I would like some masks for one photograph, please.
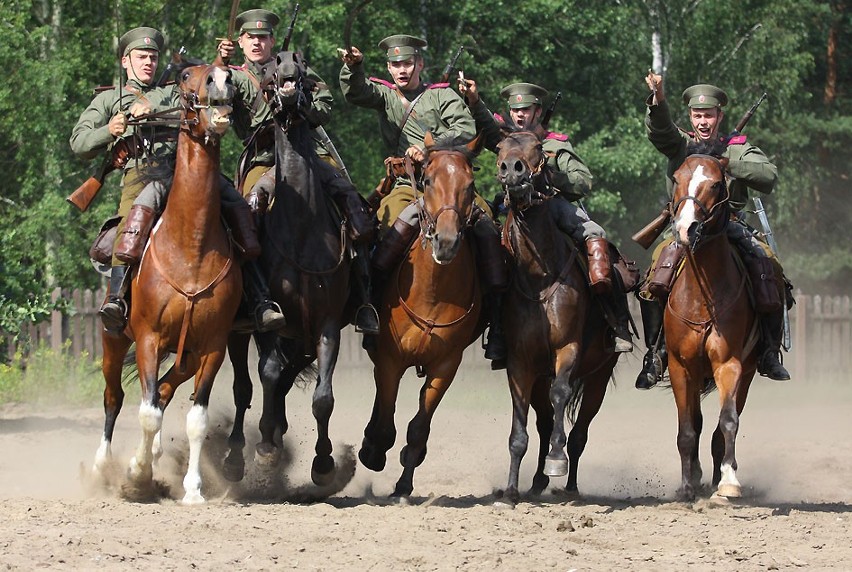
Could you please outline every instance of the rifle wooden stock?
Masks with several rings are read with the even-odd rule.
[[[94,198],[100,190],[103,182],[94,176],[92,176],[82,184],[72,193],[65,200],[76,206],[82,212],[86,211]]]
[[[666,208],[653,220],[639,231],[634,234],[631,238],[645,249],[649,248],[669,223],[670,215],[668,208]]]

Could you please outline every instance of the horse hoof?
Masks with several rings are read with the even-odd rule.
[[[694,491],[692,488],[682,487],[676,491],[676,497],[678,501],[687,502],[691,502],[695,500],[696,496]]]
[[[568,461],[564,459],[548,459],[545,460],[544,469],[544,474],[549,477],[560,477],[566,475],[568,472]]]
[[[720,484],[716,492],[718,496],[729,498],[740,498],[742,494],[741,486],[737,485],[729,484]]]
[[[188,493],[187,491],[180,504],[189,506],[192,505],[197,505],[206,503],[206,501],[199,491],[193,491]]]
[[[281,457],[281,450],[274,445],[262,443],[256,446],[255,460],[258,465],[267,468],[273,468],[279,465]]]
[[[318,486],[326,486],[333,482],[335,473],[335,464],[334,459],[330,456],[316,456],[312,463],[311,474],[311,478],[314,484]]]
[[[242,481],[245,475],[245,465],[244,461],[237,461],[231,460],[227,457],[223,464],[222,471],[224,478],[230,482],[238,482]]]
[[[376,472],[380,472],[385,468],[386,462],[386,454],[380,454],[373,449],[363,445],[358,454],[358,458],[365,467]]]

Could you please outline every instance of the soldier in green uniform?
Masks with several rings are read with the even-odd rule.
[[[179,92],[174,85],[155,87],[154,76],[164,41],[161,33],[152,28],[142,27],[127,32],[119,41],[122,66],[127,71],[128,81],[120,96],[117,90],[105,91],[98,95],[81,115],[72,133],[70,142],[73,151],[83,158],[93,158],[120,143],[129,149],[129,159],[124,167],[121,198],[118,213],[121,218],[114,246],[109,294],[100,311],[106,332],[115,333],[122,331],[126,325],[129,309],[125,298],[128,282],[128,268],[139,261],[155,218],[163,211],[168,191],[160,181],[145,182],[145,169],[172,163],[176,150],[178,126],[148,127],[127,125],[127,114],[136,116],[179,107]],[[222,211],[239,243],[245,246],[247,258],[259,255],[259,244],[249,210],[228,181],[222,177]],[[268,301],[258,300],[259,315],[268,316]],[[272,321],[269,326],[281,323]]]
[[[592,175],[569,141],[567,135],[544,130],[542,146],[547,156],[547,164],[551,169],[551,184],[558,197],[565,200],[549,201],[557,226],[579,246],[585,244],[588,256],[588,269],[590,283],[594,292],[601,294],[600,300],[605,304],[613,322],[614,348],[617,353],[632,351],[633,346],[629,326],[629,312],[623,292],[614,293],[608,243],[604,229],[589,218],[585,210],[572,203],[586,197],[591,189]],[[549,94],[546,89],[531,83],[514,83],[503,88],[499,94],[507,101],[511,121],[521,129],[535,129],[541,120],[543,99]],[[459,90],[464,95],[476,122],[477,129],[485,138],[485,146],[496,153],[498,144],[503,139],[499,127],[506,122],[502,117],[490,111],[480,96],[475,81],[468,78],[459,78]]]
[[[368,80],[364,68],[362,51],[351,45],[340,51],[343,64],[339,77],[340,86],[347,101],[358,106],[375,110],[379,118],[379,131],[390,163],[409,156],[418,169],[425,157],[424,135],[429,131],[436,142],[472,140],[476,134],[474,120],[462,99],[448,84],[427,84],[420,79],[425,64],[422,51],[426,46],[426,40],[403,34],[386,37],[378,45],[387,55],[387,69],[392,78],[392,82],[373,77]],[[413,184],[405,174],[397,173],[392,189],[381,198],[377,213],[381,227],[382,238],[373,255],[374,277],[385,275],[401,260],[408,246],[419,231]],[[487,203],[477,193],[475,200],[477,215],[473,233],[477,244],[480,274],[488,292],[485,303],[492,318],[485,358],[504,361],[506,350],[499,319],[499,290],[505,287],[505,270],[498,232]],[[381,288],[374,288],[374,301],[381,298]]]
[[[668,159],[667,172],[667,186],[671,197],[674,182],[673,175],[686,157],[688,144],[702,142],[718,142],[724,145],[728,164],[730,203],[734,211],[741,211],[747,203],[749,188],[764,194],[771,193],[777,182],[777,169],[759,148],[748,143],[744,134],[728,138],[719,134],[719,127],[725,115],[721,108],[727,104],[728,98],[724,91],[712,85],[702,84],[691,86],[683,92],[683,102],[688,106],[690,119],[694,132],[686,132],[678,128],[672,120],[665,93],[662,76],[650,72],[645,80],[652,93],[647,100],[648,109],[645,121],[649,140]],[[777,259],[766,244],[760,240],[740,215],[726,227],[729,240],[737,247],[751,276],[768,276],[768,281],[778,285],[778,295],[783,303],[785,299],[783,272]],[[648,351],[643,361],[643,368],[636,381],[636,388],[648,389],[662,379],[666,364],[663,324],[663,300],[645,299],[639,297]],[[790,375],[780,362],[780,348],[783,332],[783,307],[776,311],[759,314],[762,325],[759,349],[758,370],[761,375],[776,380],[789,380]],[[654,261],[673,239],[669,238],[655,250]],[[757,307],[764,305],[759,288],[755,293]]]
[[[254,212],[262,217],[274,194],[274,127],[271,109],[263,99],[257,97],[265,66],[274,60],[275,37],[274,30],[280,19],[275,13],[262,9],[252,9],[239,14],[236,19],[236,25],[240,31],[238,42],[245,56],[245,63],[240,66],[231,66],[232,80],[237,88],[238,102],[234,109],[233,129],[246,145],[238,170],[240,189]],[[355,244],[356,251],[354,276],[361,291],[362,303],[355,315],[356,330],[366,333],[378,333],[378,317],[369,300],[370,282],[368,249],[374,233],[373,220],[357,191],[341,170],[345,168],[335,160],[336,151],[323,126],[330,121],[333,101],[332,93],[321,77],[308,66],[307,77],[317,85],[312,95],[312,103],[304,118],[311,124],[315,150],[322,160],[319,166],[322,185],[350,222],[350,234]],[[225,39],[218,46],[219,56],[227,62],[235,52],[234,42]]]
[[[154,86],[154,78],[164,41],[162,34],[151,27],[139,27],[129,31],[119,39],[119,55],[122,68],[126,70],[127,82],[123,87],[103,91],[96,96],[79,118],[70,138],[70,144],[74,153],[84,159],[92,159],[112,150],[117,144],[126,145],[129,155],[124,167],[118,213],[122,220],[118,230],[122,231],[132,204],[144,187],[141,177],[143,156],[154,163],[161,162],[174,154],[178,128],[146,128],[143,135],[139,126],[128,126],[128,116],[138,116],[169,107],[171,103],[170,95],[164,90]],[[108,332],[120,332],[126,324],[127,306],[124,297],[127,285],[128,265],[113,255],[109,294],[99,312]]]

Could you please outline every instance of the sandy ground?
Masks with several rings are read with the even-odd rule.
[[[494,505],[494,491],[505,485],[508,463],[509,400],[504,374],[491,374],[477,355],[471,353],[435,417],[427,459],[415,475],[415,492],[408,507],[387,502],[399,473],[399,438],[383,473],[373,473],[353,461],[373,400],[371,371],[340,365],[335,381],[336,408],[331,428],[343,480],[354,467],[354,475],[337,494],[318,502],[304,501],[316,492],[308,475],[315,433],[308,392],[294,390],[288,404],[291,428],[286,438],[286,465],[271,477],[251,465],[245,483],[229,487],[216,473],[214,462],[204,471],[207,506],[180,506],[185,454],[184,422],[190,387],[182,387],[164,422],[166,455],[154,474],[168,492],[160,501],[142,503],[125,500],[117,488],[95,489],[86,475],[101,435],[101,409],[71,410],[7,406],[0,410],[0,568],[17,569],[221,570],[225,569],[374,570],[683,570],[852,569],[852,385],[811,380],[780,384],[757,379],[742,419],[738,444],[739,475],[746,497],[735,503],[722,503],[706,496],[691,504],[674,500],[679,480],[675,409],[669,392],[633,390],[639,355],[624,362],[591,431],[580,474],[581,500],[569,500],[552,492],[509,509]],[[136,395],[127,402],[116,431],[115,454],[124,468],[139,438]],[[215,427],[207,447],[214,455],[230,425],[230,391],[227,371],[217,382],[211,418]],[[420,383],[410,371],[403,381],[396,421],[400,436],[414,412]],[[713,428],[719,407],[713,395],[705,401],[705,426]],[[707,481],[710,472],[709,433],[704,434],[701,459]],[[529,487],[535,452],[532,447],[525,460],[522,488]],[[248,428],[256,428],[259,404],[250,413]],[[564,478],[551,481],[555,488],[564,487]],[[249,433],[249,451],[258,437]]]

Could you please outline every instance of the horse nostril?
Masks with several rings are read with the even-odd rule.
[[[515,172],[520,173],[524,172],[524,165],[522,161],[516,161],[514,168]]]

